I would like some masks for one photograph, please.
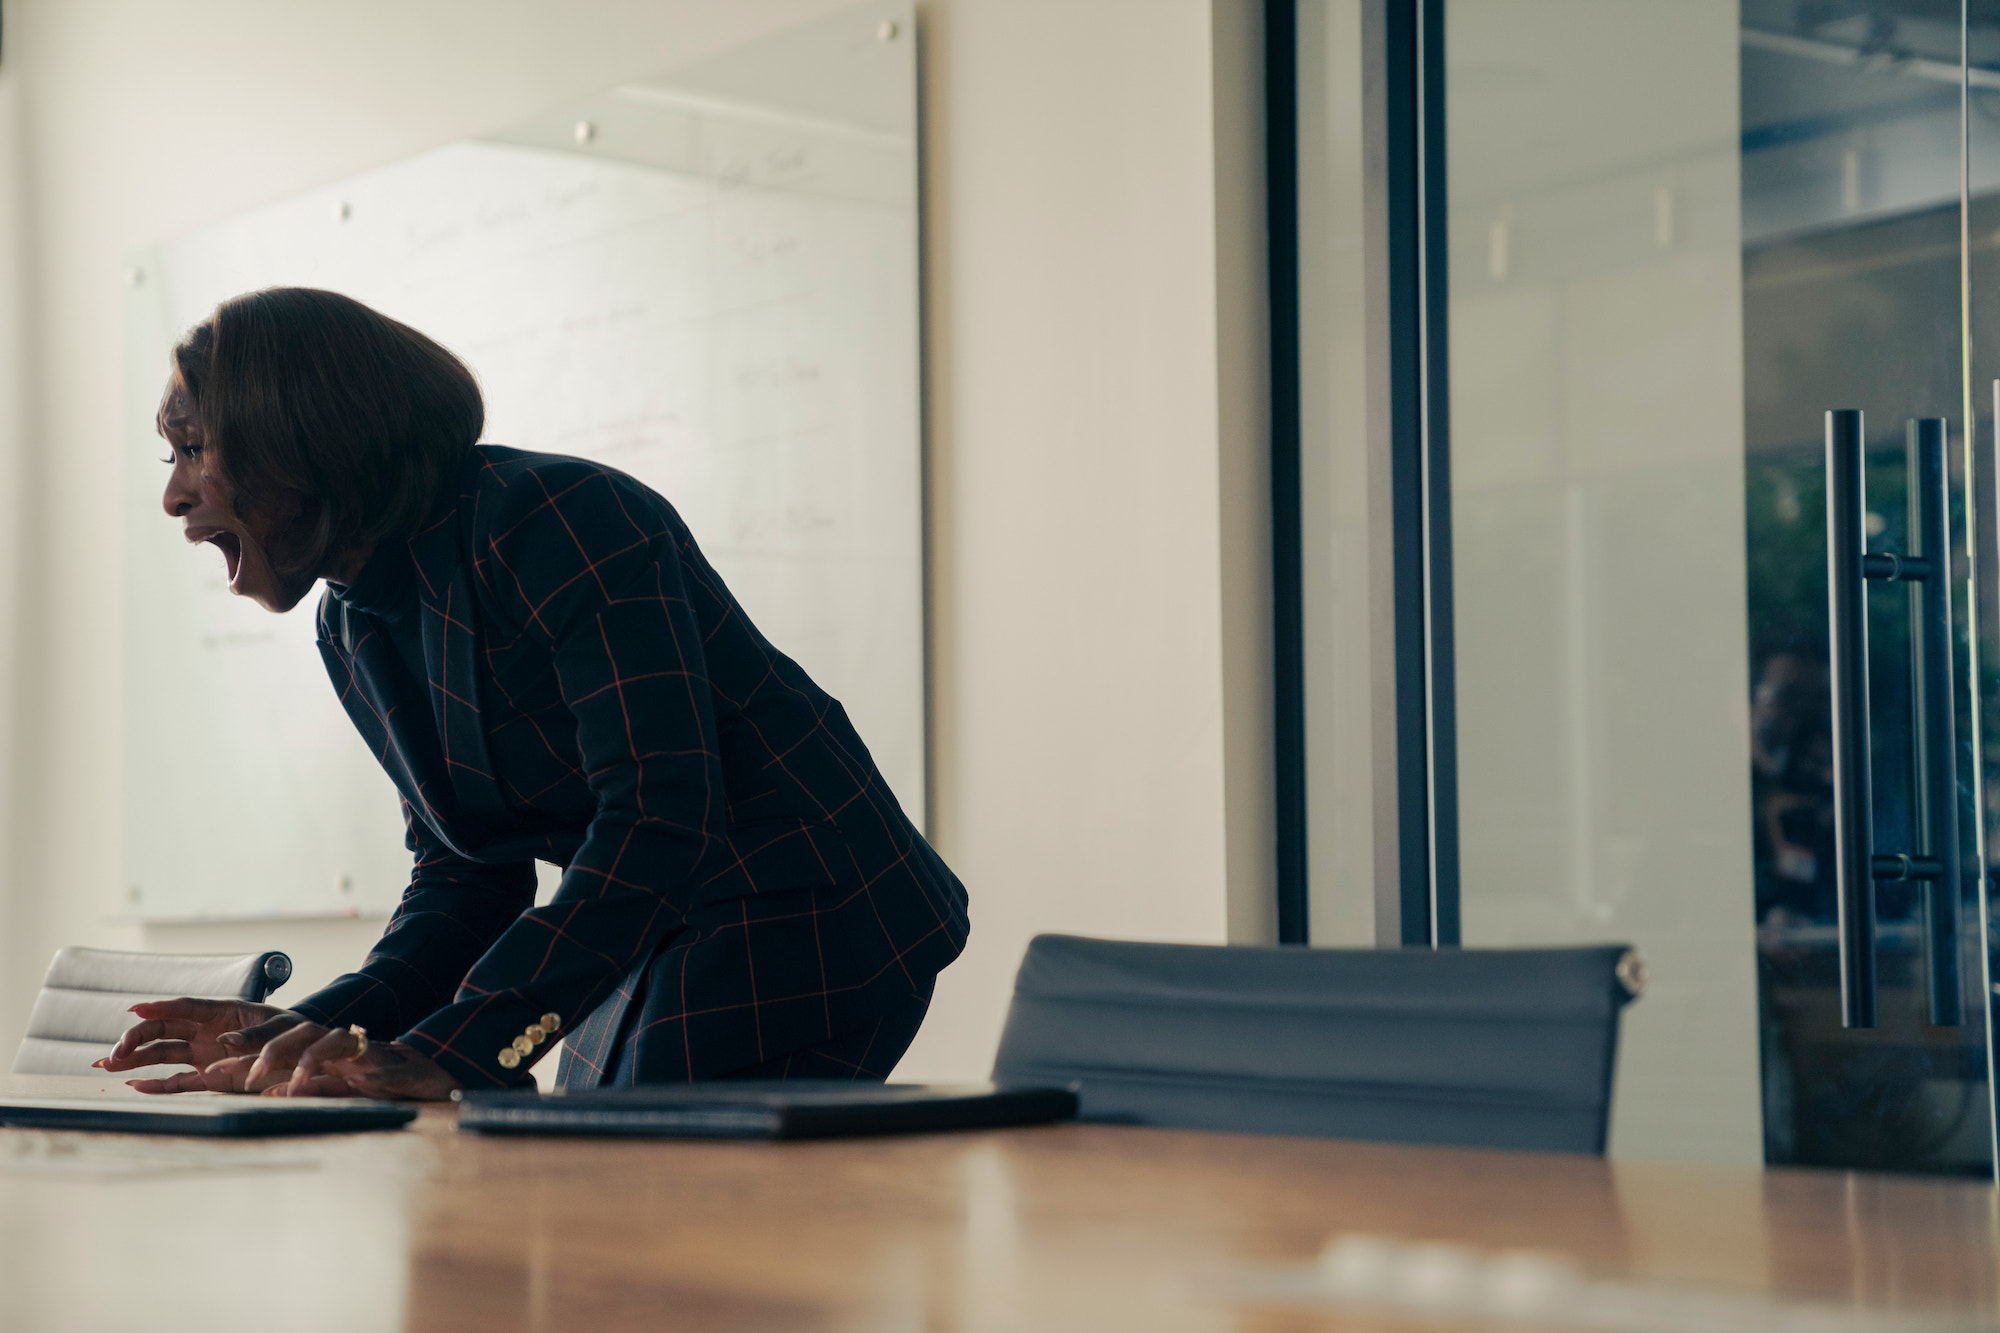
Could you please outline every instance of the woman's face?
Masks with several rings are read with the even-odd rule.
[[[170,472],[162,503],[168,516],[182,520],[185,538],[190,544],[212,543],[223,555],[230,592],[247,597],[279,614],[295,607],[312,585],[309,579],[296,586],[278,578],[269,555],[273,540],[281,536],[284,516],[279,506],[262,506],[247,513],[238,513],[229,487],[205,465],[205,449],[198,424],[189,412],[176,418]]]

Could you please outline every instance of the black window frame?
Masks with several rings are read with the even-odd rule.
[[[1375,780],[1395,789],[1394,846],[1379,846],[1376,891],[1377,943],[1384,946],[1451,947],[1461,943],[1450,468],[1448,276],[1443,0],[1362,0],[1366,252],[1368,392],[1384,399],[1369,441],[1370,558],[1386,570],[1375,586],[1388,611],[1371,619],[1391,641],[1377,646],[1376,707],[1393,709],[1394,754],[1375,756]],[[1305,626],[1303,594],[1302,391],[1300,316],[1297,0],[1265,0],[1265,93],[1269,300],[1276,879],[1279,942],[1310,942]]]

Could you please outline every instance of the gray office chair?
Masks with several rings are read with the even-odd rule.
[[[1604,1151],[1620,1010],[1644,988],[1643,962],[1626,946],[1543,949],[1376,950],[1150,944],[1043,934],[1030,942],[992,1072],[999,1084],[1079,1084],[1082,1118],[1188,1128],[1596,1154]]]
[[[13,1064],[13,1074],[90,1076],[100,1072],[91,1068],[135,1020],[127,1008],[140,1001],[185,996],[261,1001],[291,977],[292,963],[285,953],[272,951],[237,955],[187,955],[136,953],[70,947],[59,950],[50,965]]]

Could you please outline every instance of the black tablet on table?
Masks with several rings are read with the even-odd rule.
[[[0,1127],[234,1138],[340,1133],[400,1128],[416,1118],[417,1110],[408,1104],[343,1098],[272,1098],[192,1093],[158,1097],[110,1096],[0,1096]]]
[[[729,1081],[697,1084],[571,1090],[545,1095],[530,1091],[467,1091],[460,1097],[459,1129],[488,1134],[755,1139],[791,1139],[863,1136],[988,1128],[1043,1123],[1075,1117],[1078,1095],[1068,1088],[909,1084],[797,1080],[778,1082]]]

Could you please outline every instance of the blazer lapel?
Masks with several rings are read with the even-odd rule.
[[[434,727],[429,724],[429,701],[422,692],[412,690],[393,648],[373,619],[343,609],[339,614],[339,642],[320,641],[319,648],[333,679],[347,681],[340,698],[354,725],[412,808],[452,850],[464,855],[468,849],[468,823],[450,783]]]
[[[411,540],[410,547],[418,575],[422,638],[430,709],[435,719],[443,769],[458,801],[474,820],[489,827],[509,817],[488,752],[479,681],[477,608],[461,545],[458,509],[454,504]]]

